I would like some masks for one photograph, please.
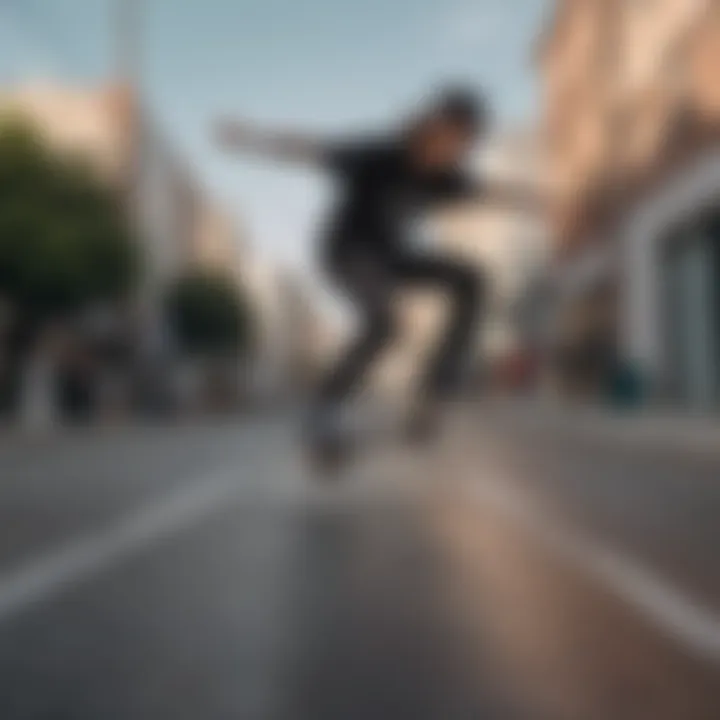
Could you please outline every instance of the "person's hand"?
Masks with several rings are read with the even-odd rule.
[[[221,119],[214,124],[213,131],[213,140],[221,149],[232,149],[242,147],[250,142],[254,136],[254,131],[250,124],[240,121],[235,120]]]

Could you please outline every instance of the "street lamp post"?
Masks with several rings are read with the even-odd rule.
[[[119,80],[126,84],[136,90],[140,80],[140,7],[139,0],[116,0],[115,23],[115,72]]]

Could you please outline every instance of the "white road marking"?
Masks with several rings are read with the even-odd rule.
[[[185,486],[131,514],[99,533],[71,542],[65,546],[0,578],[0,623],[32,604],[49,599],[69,587],[78,583],[120,561],[127,556],[163,539],[196,524],[225,505],[238,490],[238,479],[226,474],[195,482],[189,487]]]
[[[494,481],[465,478],[478,499],[491,510],[520,524],[531,532],[551,551],[614,592],[617,597],[638,611],[662,633],[673,637],[687,649],[712,662],[720,662],[720,617],[626,555],[593,542],[564,527],[546,508],[501,480],[501,470]],[[198,524],[245,491],[235,473],[225,473],[198,480],[144,507],[96,534],[73,542],[0,578],[0,622],[6,621],[33,604],[51,599],[58,594],[163,539]],[[326,496],[323,491],[293,486],[278,493],[283,500],[291,502]],[[267,485],[253,483],[254,489],[266,495]],[[284,474],[291,476],[283,462]]]
[[[297,470],[297,458],[281,453],[252,464],[252,468],[245,465],[242,473],[250,482],[241,480],[236,471],[227,471],[204,478],[198,478],[130,513],[104,529],[71,542],[0,576],[0,623],[7,621],[30,606],[53,599],[63,592],[114,566],[130,555],[140,553],[160,541],[198,524],[240,497],[245,502],[270,502],[301,507],[308,504],[329,510],[365,500],[383,501],[393,496],[386,487],[381,497],[376,496],[381,483],[351,482],[329,492],[323,483],[307,482]],[[288,482],[279,482],[277,477],[284,478]]]
[[[475,478],[467,478],[471,488],[481,502],[493,511],[519,524],[532,533],[546,548],[598,582],[626,604],[636,610],[662,634],[673,638],[687,650],[713,663],[720,663],[720,616],[632,558],[618,551],[600,545],[570,530],[548,511],[526,494],[513,489],[509,482],[484,480],[479,483]]]

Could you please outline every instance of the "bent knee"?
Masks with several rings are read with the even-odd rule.
[[[464,304],[479,305],[484,301],[487,287],[487,282],[485,273],[483,270],[475,268],[460,268],[457,273],[453,283],[458,300]]]

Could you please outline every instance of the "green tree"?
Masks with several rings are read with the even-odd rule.
[[[178,279],[170,289],[167,299],[168,318],[176,339],[185,352],[201,356],[235,356],[248,352],[251,342],[251,326],[250,309],[233,279],[211,271],[195,270]]]
[[[0,294],[10,301],[25,323],[35,324],[76,311],[89,303],[117,300],[130,290],[139,270],[139,254],[114,193],[89,167],[78,159],[54,153],[29,124],[17,118],[0,123]]]

